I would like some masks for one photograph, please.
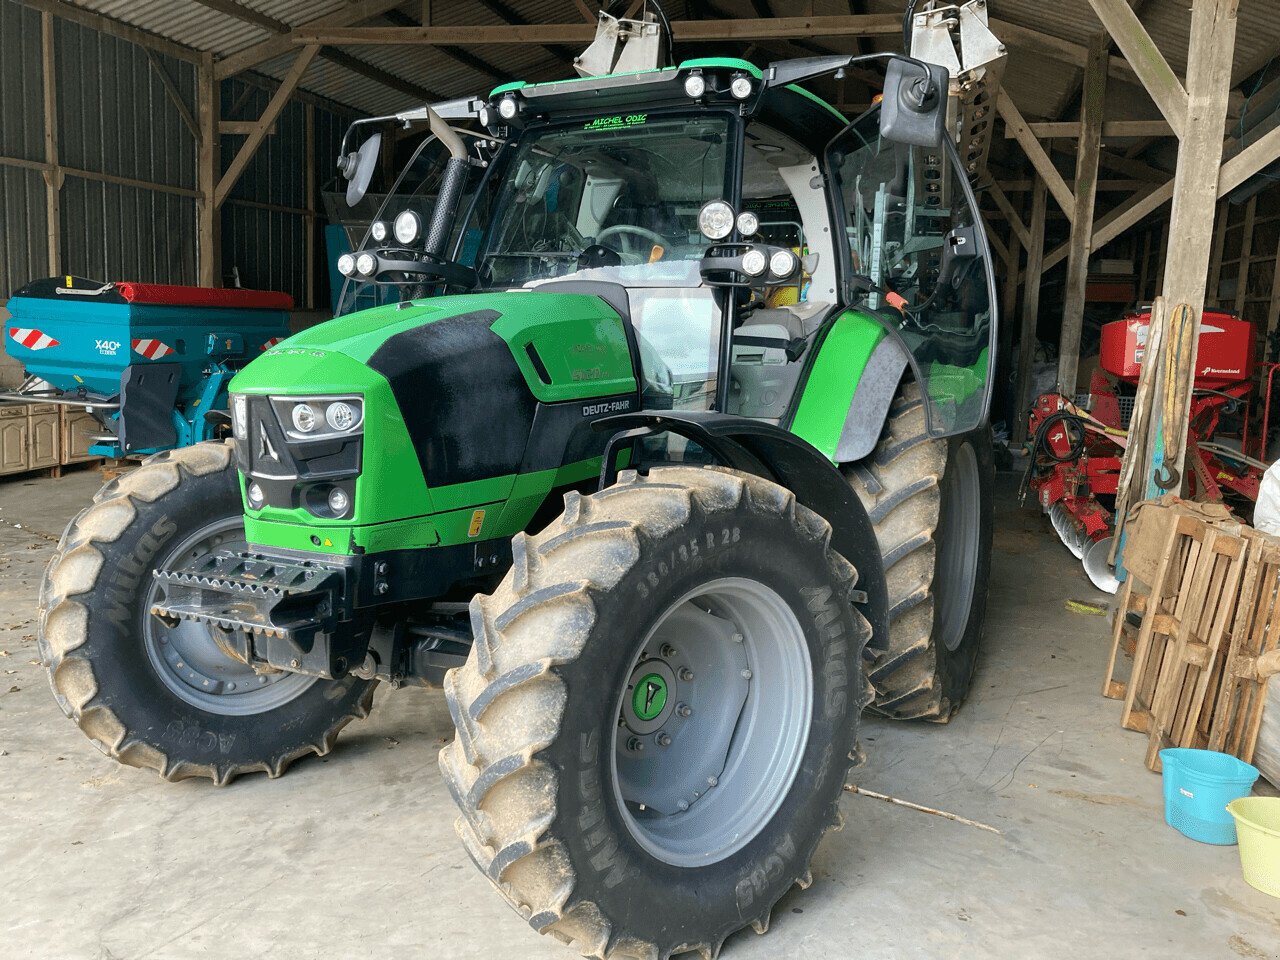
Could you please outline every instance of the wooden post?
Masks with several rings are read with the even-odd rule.
[[[1098,33],[1091,37],[1082,93],[1081,133],[1078,143],[1074,189],[1075,211],[1071,227],[1064,309],[1061,331],[1057,391],[1070,398],[1075,396],[1083,320],[1087,291],[1088,262],[1090,258],[1103,116],[1106,94],[1109,41],[1106,33]]]
[[[220,258],[220,214],[214,198],[218,173],[219,135],[219,83],[215,78],[213,56],[205,53],[197,69],[197,117],[201,133],[197,149],[198,225],[198,283],[202,286],[215,287],[221,285]]]
[[[46,188],[46,214],[48,273],[52,276],[60,274],[62,267],[60,233],[60,191],[63,180],[63,173],[59,165],[58,145],[55,46],[53,14],[46,11],[41,13],[43,112],[45,159],[47,166],[43,172]]]
[[[1011,223],[1007,245],[1008,254],[1001,295],[997,360],[998,384],[1004,385],[1009,383],[1009,374],[1012,367],[1012,355],[1014,327],[1014,319],[1017,307],[1022,247],[1021,236]],[[1007,387],[999,387],[998,399],[1011,411],[1016,407],[1016,398],[1009,396]]]
[[[1280,239],[1277,244],[1271,294],[1268,312],[1266,331],[1267,337],[1265,342],[1270,350],[1270,339],[1280,320]],[[1265,352],[1262,359],[1270,359]]]
[[[1196,0],[1192,7],[1187,76],[1188,107],[1186,128],[1178,152],[1169,233],[1169,246],[1165,264],[1163,295],[1172,310],[1182,303],[1190,306],[1193,314],[1189,370],[1194,371],[1201,317],[1204,306],[1212,238],[1212,221],[1217,198],[1237,20],[1237,0]],[[1182,424],[1189,415],[1191,392],[1187,384],[1180,410],[1171,412]],[[1177,449],[1175,466],[1180,475],[1184,469],[1185,449]]]
[[[1137,298],[1139,305],[1147,299],[1147,292],[1150,275],[1150,267],[1152,248],[1152,238],[1151,229],[1143,230],[1143,242],[1139,284],[1137,294]]]
[[[1215,306],[1219,304],[1222,263],[1226,231],[1229,218],[1229,206],[1226,200],[1221,200],[1217,206],[1215,216],[1215,225],[1213,246],[1208,277],[1208,287],[1206,293],[1206,304],[1211,300]]]
[[[1031,403],[1032,378],[1044,253],[1044,238],[1047,198],[1047,185],[1043,178],[1036,176],[1033,189],[1030,233],[1032,242],[1028,252],[1019,349],[1017,387],[1012,414],[1011,435],[1014,446],[1020,446],[1026,439],[1027,414]]]
[[[1255,224],[1257,197],[1255,193],[1247,202],[1243,228],[1242,242],[1238,266],[1234,306],[1234,311],[1238,316],[1243,316],[1246,298]]]
[[[315,149],[315,109],[313,104],[307,103],[304,107],[304,139],[305,143],[304,170],[305,198],[304,207],[310,212],[304,219],[304,248],[305,268],[304,291],[304,307],[309,310],[314,309],[316,300],[316,229],[317,223],[316,210]]]

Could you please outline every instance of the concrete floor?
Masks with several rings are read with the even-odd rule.
[[[104,759],[57,709],[37,660],[34,608],[39,579],[61,529],[97,487],[96,471],[61,479],[0,482],[0,679],[0,957],[121,960],[211,958],[569,957],[564,947],[535,935],[505,907],[467,860],[452,832],[453,808],[436,770],[436,750],[453,731],[439,692],[384,695],[370,720],[349,728],[329,759],[303,762],[281,781],[254,776],[221,790],[194,780],[172,785]],[[814,863],[815,885],[782,900],[768,936],[740,933],[727,944],[726,957],[1009,958],[1280,958],[1280,903],[1243,884],[1235,850],[1186,841],[1162,822],[1160,778],[1143,768],[1144,739],[1118,726],[1119,705],[1097,694],[1108,644],[1105,618],[1067,612],[1064,600],[1101,599],[1037,513],[1013,505],[1013,477],[1002,476],[986,650],[971,701],[948,727],[868,722],[864,739],[870,763],[852,777],[859,785],[994,825],[1002,835],[849,794],[843,802],[847,828],[823,842]]]

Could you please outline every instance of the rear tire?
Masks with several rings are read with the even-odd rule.
[[[866,652],[866,669],[875,694],[871,709],[889,718],[947,721],[962,704],[972,684],[984,624],[992,539],[994,465],[989,426],[946,440],[927,437],[924,402],[917,384],[906,381],[900,388],[875,451],[868,459],[846,467],[845,473],[872,520],[885,565],[890,614],[889,637],[873,639]]]
[[[808,886],[810,858],[823,833],[839,822],[837,807],[867,692],[859,660],[871,628],[847,600],[857,572],[829,546],[830,526],[774,483],[725,470],[669,467],[642,477],[624,470],[616,486],[591,496],[566,495],[564,514],[541,534],[513,539],[514,566],[492,596],[477,596],[471,606],[476,642],[465,666],[449,673],[444,687],[458,735],[440,754],[441,770],[462,813],[455,825],[467,851],[507,901],[537,930],[576,946],[585,956],[661,959],[690,950],[714,957],[728,935],[749,924],[763,934],[775,903],[792,885]],[[681,738],[701,716],[714,714],[715,696],[699,701],[689,651],[707,643],[721,655],[746,658],[756,672],[736,662],[702,693],[739,684],[744,700],[728,700],[729,720],[709,724],[710,735]],[[721,735],[727,739],[719,775],[708,777],[696,747]],[[684,633],[657,633],[682,614],[694,628]],[[747,615],[738,617],[727,597],[742,589]],[[676,792],[644,805],[636,798],[670,787]],[[788,705],[770,712],[757,688]],[[635,766],[645,756],[658,763],[648,770]],[[661,674],[650,696],[641,684]]]
[[[222,653],[201,626],[187,622],[168,632],[150,613],[154,569],[177,555],[243,539],[242,508],[231,443],[203,443],[157,455],[138,468],[104,486],[91,505],[70,523],[50,564],[41,590],[39,646],[58,705],[104,753],[123,764],[154,769],[167,781],[204,776],[221,785],[241,774],[258,770],[278,777],[293,761],[308,754],[326,755],[343,725],[370,712],[375,683],[350,676],[336,682],[288,674],[262,676]]]

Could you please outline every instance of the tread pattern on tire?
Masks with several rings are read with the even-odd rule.
[[[233,440],[220,443],[208,442],[158,453],[100,488],[91,505],[74,518],[65,530],[45,573],[38,603],[38,645],[56,702],[104,754],[125,765],[152,769],[169,782],[201,776],[223,786],[242,774],[262,772],[273,778],[282,775],[295,760],[310,754],[327,755],[342,728],[352,720],[368,716],[376,684],[371,684],[354,709],[313,740],[267,763],[222,765],[173,761],[160,750],[134,737],[110,707],[93,702],[99,689],[90,660],[76,652],[87,642],[93,592],[107,559],[98,545],[115,542],[136,518],[135,502],[151,503],[175,489],[185,474],[197,477],[229,468],[233,455]]]
[[[545,833],[556,816],[557,782],[555,772],[537,756],[558,734],[567,694],[552,668],[576,657],[589,637],[596,618],[591,593],[611,589],[640,558],[640,538],[657,538],[686,523],[694,510],[709,514],[737,508],[745,497],[753,510],[788,515],[810,539],[821,542],[851,590],[857,576],[854,567],[829,548],[831,529],[825,520],[797,503],[791,492],[765,480],[717,468],[666,467],[654,469],[648,478],[623,470],[616,485],[590,497],[566,493],[564,514],[540,534],[515,536],[513,570],[492,595],[475,597],[470,606],[476,639],[475,656],[447,675],[444,691],[459,735],[439,753],[443,776],[462,812],[454,825],[468,853],[511,906],[537,930],[574,946],[585,956],[664,960],[673,953],[691,951],[713,959],[724,940],[661,951],[657,945],[616,929],[595,903],[575,896],[575,870],[560,843]],[[765,933],[773,905],[740,924]],[[835,800],[826,827],[815,839],[841,824]],[[856,643],[865,645],[871,629],[854,611],[862,629]],[[864,679],[854,707],[858,712],[869,697]],[[807,868],[793,883],[806,888],[812,880]],[[802,861],[807,865],[814,849],[810,847]]]
[[[941,482],[947,460],[947,440],[931,440],[927,435],[924,403],[918,383],[906,382],[895,399],[881,437],[871,457],[845,468],[846,477],[870,515],[884,562],[890,612],[890,633],[886,643],[873,641],[864,652],[866,669],[875,694],[871,710],[894,719],[947,720],[953,709],[936,674],[933,582],[936,559],[935,533],[940,518]]]

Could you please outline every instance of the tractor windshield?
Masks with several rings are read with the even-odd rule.
[[[930,431],[936,435],[957,433],[978,426],[985,414],[991,385],[992,339],[995,330],[993,276],[983,230],[976,222],[973,195],[950,146],[924,148],[889,142],[879,137],[879,111],[873,110],[858,120],[830,146],[828,161],[838,188],[847,247],[846,292],[851,302],[862,301],[894,327],[913,355],[919,374],[932,399]]]
[[[728,196],[729,118],[723,115],[651,118],[638,114],[598,119],[526,134],[503,170],[493,207],[495,214],[476,264],[482,286],[508,287],[580,273],[593,279],[618,281],[627,285],[695,286],[700,282],[697,264],[708,242],[698,230],[697,215],[704,202]]]

